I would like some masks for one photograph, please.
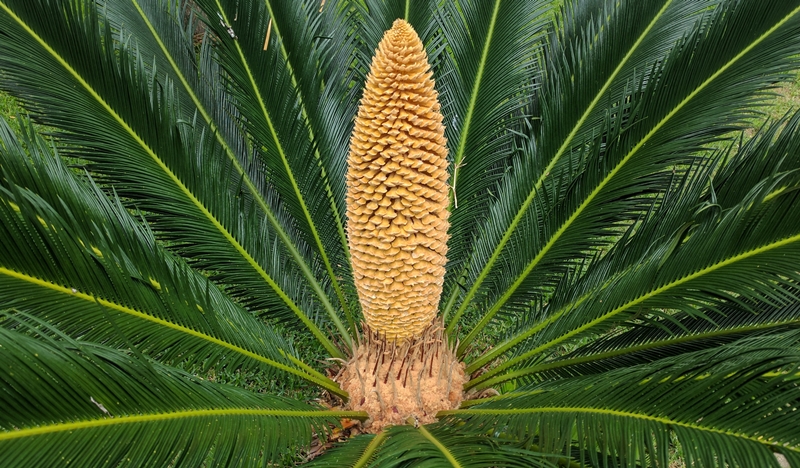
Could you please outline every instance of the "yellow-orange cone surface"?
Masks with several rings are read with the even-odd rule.
[[[373,59],[351,139],[347,178],[347,201],[348,231],[354,276],[365,319],[371,330],[390,340],[402,340],[420,335],[437,314],[445,270],[448,222],[447,150],[439,104],[426,54],[418,35],[408,23],[398,19],[385,34]]]

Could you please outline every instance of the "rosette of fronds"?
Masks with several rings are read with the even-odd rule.
[[[800,0],[564,0],[445,0],[432,2],[400,0],[0,0],[0,87],[24,108],[19,134],[0,122],[0,458],[2,466],[286,466],[301,462],[332,467],[399,466],[668,466],[677,452],[692,466],[766,467],[800,463],[800,116],[792,113],[747,132],[780,83],[794,77],[800,64]]]

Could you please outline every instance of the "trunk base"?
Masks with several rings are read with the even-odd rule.
[[[365,433],[378,433],[386,426],[404,424],[411,417],[423,425],[436,421],[435,414],[440,411],[458,408],[463,398],[463,385],[468,380],[464,372],[465,365],[457,360],[454,349],[449,346],[444,336],[441,321],[437,319],[419,337],[402,341],[387,340],[364,325],[364,337],[355,348],[354,356],[346,365],[338,380],[342,388],[350,394],[347,409],[368,412],[371,417],[364,424]]]

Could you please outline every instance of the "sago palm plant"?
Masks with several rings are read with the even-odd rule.
[[[669,466],[678,451],[689,466],[800,466],[800,115],[788,116],[741,137],[776,85],[800,68],[800,0],[568,0],[556,6],[549,0],[0,0],[0,88],[16,97],[31,119],[18,135],[0,123],[0,463],[3,467],[100,466],[277,466],[302,462],[331,467],[399,466]]]

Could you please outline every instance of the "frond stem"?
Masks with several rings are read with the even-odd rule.
[[[454,468],[461,468],[461,465],[448,449],[426,429],[425,429],[424,425],[419,425],[417,428],[424,437],[437,447],[452,466]]]
[[[199,98],[162,40],[137,0],[130,0],[147,27],[173,71],[218,142],[255,201],[301,270],[303,274],[318,296],[322,293],[322,288],[318,285],[318,281],[287,233],[274,214],[234,153],[228,142],[219,130],[216,124]],[[354,329],[354,323],[349,309],[344,301],[340,287],[325,256],[324,261],[329,274],[333,280],[332,284],[341,302],[346,315],[351,323],[351,328]],[[296,86],[295,76],[291,75],[293,82]],[[305,106],[302,112],[305,118]],[[339,219],[337,211],[336,218]]]
[[[275,18],[272,6],[272,0],[265,0],[266,5],[276,37],[280,45],[280,49],[294,88],[299,91],[295,94],[300,104],[301,114],[306,124],[311,141],[316,142],[316,138],[308,114],[306,105],[291,62],[283,40],[279,23]],[[314,153],[329,203],[332,211],[339,237],[346,260],[350,258],[349,246],[342,219],[335,201],[329,178],[322,162],[322,158],[318,146],[314,144]],[[309,221],[324,263],[332,282],[333,287],[349,325],[351,336],[356,332],[356,324],[348,303],[335,274],[331,264],[323,247],[315,226],[309,216]]]
[[[387,431],[381,431],[371,440],[363,454],[352,468],[362,468],[366,467],[372,457],[377,450],[383,443],[387,437]]]
[[[669,339],[660,340],[636,346],[585,356],[547,362],[508,374],[513,379],[539,372],[592,362],[661,347],[738,334],[796,325],[800,325],[800,318],[795,320],[736,328],[726,329]]]
[[[545,390],[532,390],[534,391],[516,392],[507,393],[485,398],[466,400],[462,401],[459,409],[465,409],[470,407],[503,399],[526,396],[530,396],[538,394],[545,393]]]
[[[527,339],[554,322],[567,313],[575,309],[587,299],[591,297],[591,293],[587,293],[576,301],[561,309],[556,312],[543,321],[533,327],[495,347],[469,365],[465,372],[471,374],[490,362],[498,358],[510,349]]]
[[[797,325],[800,325],[800,319],[781,322],[726,329],[669,339],[655,341],[648,343],[612,351],[556,361],[547,362],[525,369],[526,373],[520,375],[526,375],[553,369],[559,369],[589,362],[601,361],[601,360],[661,347],[687,343],[743,333],[748,333],[775,328]]]
[[[512,285],[493,306],[486,315],[490,317],[497,313],[522,284],[530,273],[544,256],[555,244],[563,234],[619,172],[622,168],[656,133],[690,101],[739,60],[778,29],[800,11],[800,7],[798,7],[741,51],[734,57],[708,78],[685,98],[648,132],[642,140],[634,146],[597,186],[570,217],[554,234],[548,242],[517,278]],[[462,352],[475,336],[469,339],[465,339],[461,348]]]
[[[476,74],[475,80],[465,118],[457,152],[453,160],[453,177],[451,187],[450,211],[457,207],[456,194],[456,188],[459,170],[463,164],[465,149],[471,123],[476,105],[477,98],[484,72],[486,63],[488,59],[489,51],[499,11],[501,0],[495,0],[494,6],[481,57]],[[408,9],[405,14],[408,15]]]
[[[321,411],[231,408],[229,409],[207,409],[145,414],[127,415],[116,415],[112,418],[94,419],[64,423],[49,424],[11,431],[0,432],[0,441],[87,429],[137,423],[141,424],[159,421],[205,417],[232,417],[243,416],[315,418],[319,417],[342,418],[365,420],[369,417],[366,412],[348,411]]]
[[[305,315],[272,278],[261,267],[221,223],[189,189],[183,183],[178,176],[174,173],[145,141],[128,124],[83,78],[77,71],[2,1],[0,1],[0,8],[12,18],[74,78],[106,111],[122,128],[148,155],[191,202],[217,229],[220,233],[246,260],[259,274],[306,326],[332,356],[342,358],[342,354]]]
[[[442,411],[437,414],[437,418],[449,416],[486,416],[515,415],[541,413],[582,413],[630,418],[654,422],[668,426],[679,426],[695,430],[735,437],[771,447],[791,450],[800,454],[800,447],[787,445],[777,442],[771,442],[763,437],[754,437],[743,433],[701,426],[697,424],[690,423],[664,417],[657,417],[639,413],[599,408],[573,407],[537,407],[535,408],[503,409],[471,409]]]

